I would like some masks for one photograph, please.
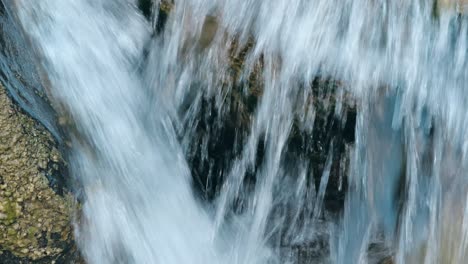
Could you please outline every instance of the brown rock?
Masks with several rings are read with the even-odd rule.
[[[45,259],[50,262],[55,259],[61,258],[63,254],[69,254],[73,244],[73,238],[70,217],[73,201],[72,197],[68,192],[61,196],[50,187],[45,173],[52,173],[49,164],[62,159],[58,157],[59,153],[54,145],[54,139],[46,129],[21,111],[9,98],[4,87],[0,85],[0,181],[1,185],[0,192],[0,235],[0,259],[0,263],[20,263],[20,260],[29,263],[44,263]],[[44,218],[47,225],[43,234],[37,227],[37,218]],[[57,239],[53,239],[50,230],[57,230],[66,236]],[[38,239],[43,236],[48,240],[45,244]],[[31,153],[35,153],[34,157]]]

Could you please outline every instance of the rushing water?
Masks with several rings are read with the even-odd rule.
[[[391,255],[396,263],[466,263],[468,259],[468,196],[467,188],[468,70],[468,25],[466,17],[458,14],[465,0],[451,8],[430,1],[382,0],[177,0],[167,15],[155,11],[149,21],[137,10],[137,0],[15,0],[16,10],[26,32],[33,42],[50,81],[50,92],[59,111],[67,114],[72,126],[71,171],[80,184],[83,198],[82,219],[77,221],[76,236],[85,259],[90,263],[284,263],[302,261],[309,263],[376,263]],[[325,124],[318,122],[321,112],[310,101],[326,100],[309,89],[318,76],[339,81],[339,86],[324,86],[321,92],[333,102],[331,111],[342,124],[346,123],[346,108],[351,104],[357,111],[354,140],[343,145],[338,138],[325,142],[321,154],[325,161],[319,167],[305,155],[291,155],[289,140],[295,132],[314,135]],[[246,126],[234,124],[234,141],[222,144],[220,169],[204,169],[202,175],[191,175],[189,157],[200,154],[199,163],[211,157],[210,144],[226,134],[222,128],[233,112],[241,112],[242,108],[228,100],[243,93],[253,71],[262,87],[259,100]],[[334,213],[324,205],[333,189],[347,190],[343,208]],[[194,188],[192,178],[216,185],[208,198]],[[232,80],[232,52],[244,53],[242,69]],[[335,160],[341,165],[340,185],[333,186],[330,180],[336,173]],[[316,184],[309,184],[311,176],[319,180]],[[153,1],[153,12],[162,4]],[[205,114],[206,103],[214,109]]]

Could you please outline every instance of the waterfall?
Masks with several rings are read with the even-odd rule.
[[[85,199],[83,206],[83,227],[79,226],[77,236],[82,246],[85,257],[90,263],[199,263],[211,261],[219,262],[212,248],[211,234],[213,229],[210,219],[193,198],[188,183],[188,170],[177,144],[164,107],[155,108],[149,117],[145,111],[144,105],[149,104],[148,97],[138,73],[139,61],[144,42],[149,38],[149,27],[128,2],[124,1],[54,1],[21,2],[19,8],[26,28],[37,41],[44,57],[44,65],[48,70],[54,96],[69,112],[72,120],[77,123],[77,130],[72,156],[72,171],[82,183]]]
[[[72,147],[69,156],[71,172],[79,184],[75,190],[82,198],[81,218],[76,221],[76,237],[85,260],[91,263],[378,263],[387,257],[396,263],[465,263],[468,259],[468,181],[466,177],[467,161],[468,97],[468,20],[463,13],[464,0],[445,1],[363,0],[200,0],[152,1],[151,12],[140,13],[137,0],[15,0],[15,9],[27,35],[31,40],[50,81],[49,89],[55,107],[67,119]]]

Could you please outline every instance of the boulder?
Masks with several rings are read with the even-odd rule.
[[[5,88],[0,85],[0,159],[0,263],[50,263],[61,260],[57,263],[73,263],[77,256],[74,244],[71,222],[71,214],[74,202],[72,195],[61,184],[53,179],[58,179],[57,174],[63,173],[64,161],[51,134],[40,124],[22,111],[8,96]]]

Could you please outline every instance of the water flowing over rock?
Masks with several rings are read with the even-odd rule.
[[[58,148],[62,149],[63,138],[54,112],[47,97],[37,66],[33,49],[23,34],[21,26],[13,12],[11,2],[0,1],[0,128],[0,263],[10,264],[15,263],[73,263],[80,258],[74,243],[72,225],[73,206],[74,200],[67,187],[67,175],[66,164]]]
[[[180,0],[176,1],[116,0],[16,0],[12,8],[33,47],[48,85],[50,100],[60,113],[67,116],[66,130],[70,138],[70,170],[78,185],[74,187],[82,202],[82,217],[75,230],[78,245],[87,263],[243,263],[466,263],[468,259],[468,217],[467,144],[468,22],[463,0],[446,1],[328,0]]]
[[[22,28],[12,8],[12,1],[1,0],[0,5],[0,79],[10,95],[16,103],[31,116],[43,124],[52,134],[56,140],[61,141],[60,128],[56,119],[56,114],[51,105],[47,97],[47,92],[44,86],[47,82],[47,76],[43,75],[38,67],[34,50],[30,45],[28,38],[24,36]]]

